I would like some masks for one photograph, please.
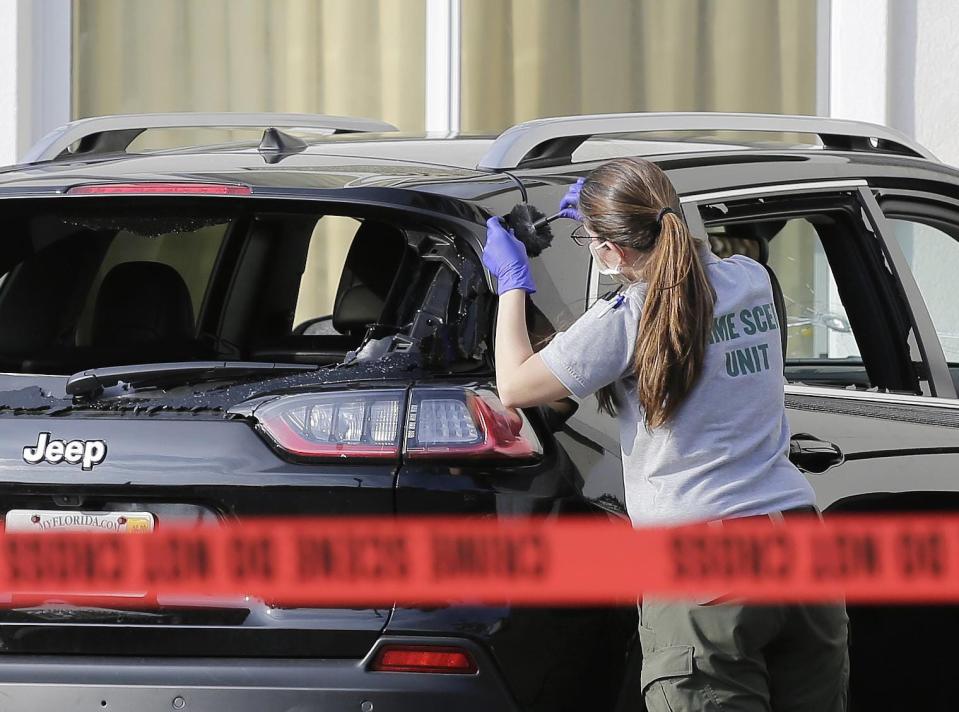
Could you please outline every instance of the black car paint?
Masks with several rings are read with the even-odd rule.
[[[275,457],[242,420],[225,420],[234,392],[213,411],[191,415],[161,409],[152,416],[130,409],[115,411],[72,409],[56,421],[58,437],[110,437],[111,455],[86,482],[60,465],[30,471],[9,463],[16,476],[3,485],[8,494],[36,502],[62,494],[107,499],[173,498],[184,485],[192,486],[190,499],[206,501],[219,515],[324,512],[322,492],[352,489],[349,513],[460,513],[487,516],[581,513],[622,516],[622,478],[614,439],[604,432],[570,429],[552,438],[535,410],[528,414],[547,446],[542,463],[513,469],[422,465],[336,467],[287,463]],[[225,649],[242,656],[251,644],[264,656],[314,656],[321,649],[356,658],[368,652],[380,633],[425,640],[424,636],[443,635],[475,642],[492,656],[482,661],[493,677],[501,675],[519,704],[527,709],[609,709],[622,675],[624,650],[635,626],[635,610],[406,606],[387,611],[331,609],[290,614],[278,626],[266,606],[251,614],[252,626],[118,626],[4,622],[0,634],[8,652],[212,656]],[[255,201],[314,201],[367,215],[406,215],[456,233],[478,251],[485,240],[484,217],[507,212],[522,196],[513,179],[457,166],[442,168],[444,140],[437,140],[433,164],[376,158],[376,145],[357,142],[357,156],[325,155],[321,146],[268,166],[253,152],[202,152],[51,163],[0,172],[0,198],[61,199],[71,185],[142,180],[238,182],[253,186]],[[869,495],[903,492],[959,490],[950,453],[959,449],[959,437],[953,424],[915,422],[866,408],[852,414],[840,395],[827,399],[812,395],[786,399],[793,431],[814,433],[841,446],[847,462],[811,479],[824,507],[853,509]],[[908,188],[959,198],[959,171],[926,161],[872,153],[749,149],[654,156],[683,196],[779,184],[792,191],[795,183],[863,179],[873,188]],[[64,399],[6,385],[0,396],[6,442],[30,442],[50,419],[23,410],[42,400],[64,404]],[[597,164],[589,163],[558,168],[515,171],[533,203],[546,210],[558,202],[567,185]],[[190,428],[193,441],[174,453],[147,447],[138,433],[151,428]],[[38,678],[71,683],[72,668],[53,658]],[[590,467],[590,482],[568,453],[577,450],[606,465]],[[189,687],[189,678],[131,676],[134,685],[147,686],[161,679]],[[197,661],[198,668],[213,671],[226,662],[210,658]],[[105,661],[79,657],[93,675]],[[205,442],[217,439],[219,453],[213,462]],[[908,293],[911,305],[922,310],[918,292]],[[952,412],[954,403],[938,401],[934,407]],[[0,453],[0,459],[14,460],[18,449]],[[925,467],[916,468],[911,453],[920,453]],[[935,335],[919,334],[934,351]],[[426,681],[409,679],[426,696]],[[262,384],[252,384],[247,396],[253,398]],[[913,477],[901,477],[907,462]],[[430,382],[421,372],[415,382]]]
[[[188,649],[178,658],[120,657],[105,651],[96,655],[39,657],[12,654],[5,657],[0,689],[7,710],[113,709],[158,712],[169,710],[229,710],[237,712],[282,712],[314,710],[393,710],[407,712],[429,709],[453,709],[464,712],[509,711],[521,709],[497,674],[488,650],[461,637],[424,637],[417,639],[424,644],[464,647],[479,665],[479,673],[469,675],[457,674],[430,676],[430,686],[424,686],[420,675],[400,673],[371,673],[368,669],[379,649],[390,642],[407,642],[403,639],[384,636],[354,659],[325,660],[278,657],[274,659],[244,660],[225,655],[227,647],[206,656]]]

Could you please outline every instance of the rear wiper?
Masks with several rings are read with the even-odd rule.
[[[194,361],[186,362],[143,364],[90,369],[72,375],[66,383],[65,392],[71,396],[91,396],[110,386],[126,383],[136,387],[171,382],[184,382],[201,381],[261,374],[266,377],[282,372],[301,372],[318,370],[318,365],[262,362],[224,361]]]

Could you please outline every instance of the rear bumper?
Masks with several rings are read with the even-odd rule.
[[[61,656],[0,656],[0,710],[29,710],[37,712],[72,710],[135,710],[139,712],[226,712],[389,712],[430,709],[454,709],[460,711],[518,710],[488,655],[478,646],[459,638],[382,638],[364,660],[246,659],[212,658],[144,658]],[[388,642],[434,643],[468,648],[480,670],[475,675],[369,672],[366,668],[379,646]]]

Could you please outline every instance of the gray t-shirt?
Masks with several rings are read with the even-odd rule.
[[[783,358],[780,333],[769,278],[762,265],[744,256],[735,256],[722,260],[703,250],[705,270],[716,293],[713,328],[700,378],[668,423],[649,432],[644,426],[632,370],[632,360],[646,288],[644,283],[633,284],[611,300],[599,300],[567,330],[559,333],[539,354],[548,368],[577,398],[585,398],[607,384],[614,383],[620,406],[618,416],[623,458],[626,507],[634,526],[678,523],[767,513],[815,503],[814,492],[805,478],[788,459],[789,429],[784,406]]]

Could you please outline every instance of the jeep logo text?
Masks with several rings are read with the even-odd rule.
[[[23,460],[30,464],[38,464],[43,461],[53,464],[64,462],[71,464],[81,464],[82,470],[88,471],[103,461],[106,455],[107,449],[105,442],[101,440],[74,440],[67,442],[60,440],[51,440],[51,434],[47,432],[41,432],[38,438],[37,445],[23,447]]]

